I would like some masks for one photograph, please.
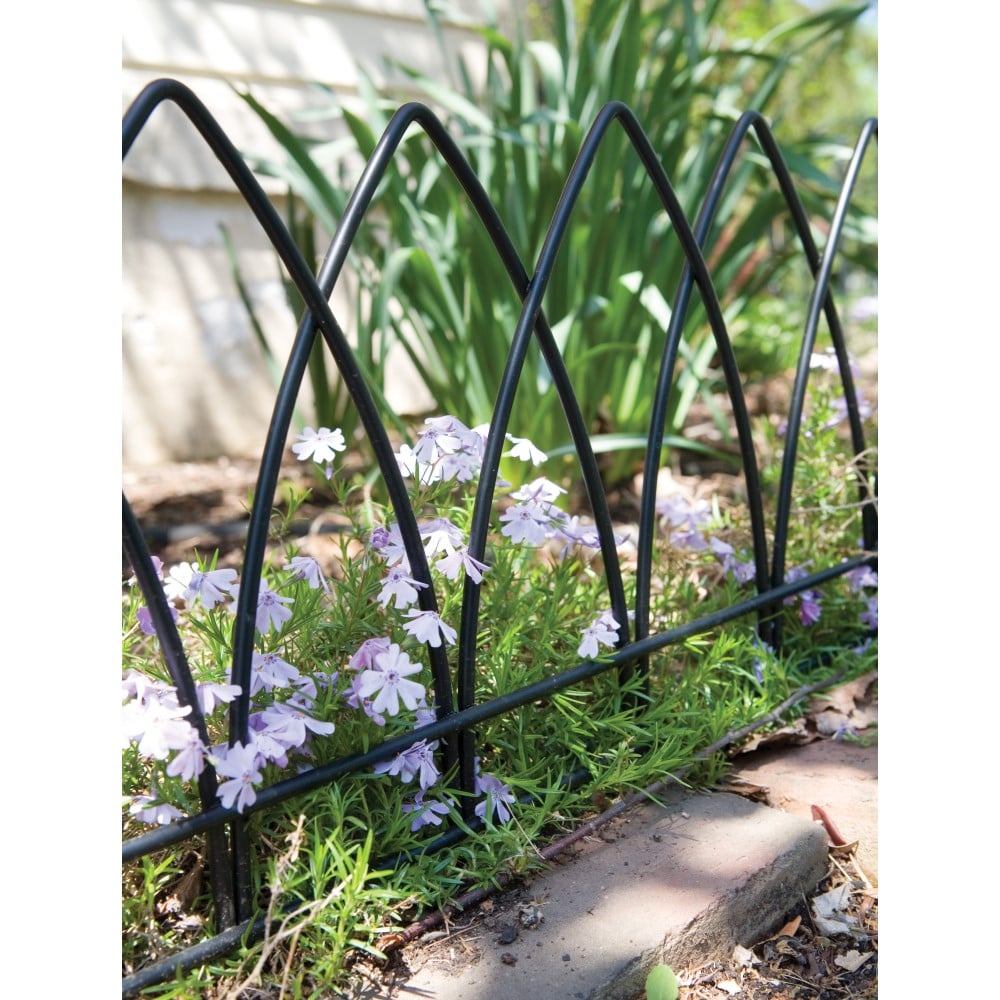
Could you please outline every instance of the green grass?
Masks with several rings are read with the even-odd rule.
[[[651,656],[648,677],[612,670],[477,726],[480,769],[505,781],[518,798],[510,823],[494,823],[436,854],[419,852],[440,830],[409,831],[410,817],[399,809],[413,787],[366,771],[249,818],[258,913],[269,917],[266,939],[246,942],[229,956],[145,991],[148,996],[217,998],[240,985],[271,996],[336,997],[359,957],[379,955],[380,942],[421,914],[440,908],[470,888],[485,887],[538,870],[543,847],[594,813],[594,799],[616,801],[671,777],[693,786],[710,787],[727,769],[725,754],[703,752],[788,702],[799,691],[867,673],[877,665],[877,641],[858,649],[858,616],[865,603],[842,576],[824,586],[820,621],[805,628],[792,606],[785,609],[782,655],[760,649],[751,616],[678,642]],[[491,569],[483,582],[476,697],[479,702],[543,679],[576,662],[580,632],[608,602],[599,560],[541,560],[497,538],[491,542]],[[854,469],[837,428],[822,428],[831,413],[833,386],[818,377],[810,401],[799,457],[798,504],[787,564],[825,566],[857,553],[859,526]],[[212,934],[207,883],[195,876],[204,849],[198,840],[126,865],[123,872],[123,970],[128,973]],[[290,582],[296,614],[280,638],[284,656],[304,674],[340,669],[365,638],[385,633],[388,612],[377,603],[381,566],[349,554],[349,531],[331,597]],[[663,531],[656,544],[657,585],[650,614],[656,631],[730,605],[750,593],[721,572],[713,553],[672,547]],[[315,765],[412,729],[411,719],[398,716],[381,729],[345,705],[341,693],[319,694],[314,716],[336,722],[336,732],[313,743]],[[197,627],[182,632],[196,676],[225,680],[233,615],[222,607],[197,615]],[[123,754],[123,793],[132,794],[156,785],[162,797],[188,812],[197,811],[196,797],[181,781],[164,777],[163,762],[142,759],[133,744]],[[135,628],[136,595],[125,588],[123,667],[157,673],[156,645]],[[747,532],[740,503],[721,497],[718,515],[706,531],[726,538],[738,549]],[[436,487],[414,497],[418,510],[440,512],[445,503],[456,524],[469,515],[467,500]],[[768,490],[781,457],[781,440],[772,424],[758,427]],[[346,504],[362,541],[383,513],[374,505]],[[458,614],[461,588],[440,582],[439,606],[446,619]],[[124,810],[123,833],[132,837],[144,829]],[[277,539],[277,568],[296,541]],[[790,719],[803,707],[801,699],[768,724]],[[589,777],[569,788],[565,776],[585,769]],[[285,775],[270,764],[266,784]],[[216,739],[226,739],[225,725],[214,722]],[[261,646],[279,649],[279,637],[272,635]]]

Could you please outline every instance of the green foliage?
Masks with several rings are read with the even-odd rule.
[[[342,985],[354,954],[379,955],[381,939],[424,911],[442,906],[470,887],[495,884],[501,874],[529,874],[541,865],[539,849],[555,833],[591,814],[594,794],[618,799],[672,775],[691,785],[710,786],[726,771],[726,757],[704,751],[786,703],[806,684],[871,671],[877,660],[877,643],[851,648],[867,598],[839,576],[823,588],[821,618],[806,626],[794,601],[784,608],[785,640],[779,653],[760,646],[751,617],[692,636],[651,656],[648,675],[606,672],[476,726],[481,771],[500,777],[516,796],[509,822],[488,813],[484,829],[442,852],[422,853],[439,828],[411,829],[413,783],[365,770],[251,816],[248,829],[255,851],[256,907],[267,919],[268,934],[224,959],[148,991],[159,996],[205,995],[206,984],[245,989],[281,982],[288,996],[310,996]],[[279,517],[265,575],[274,588],[293,599],[293,615],[281,631],[257,635],[260,651],[277,651],[319,687],[307,714],[336,726],[333,732],[310,741],[308,763],[314,766],[367,749],[384,739],[413,731],[413,718],[401,712],[380,725],[349,703],[350,659],[364,640],[390,634],[417,660],[427,650],[402,629],[403,612],[378,600],[385,565],[370,552],[371,529],[389,524],[389,513],[373,501],[353,504],[345,492],[341,510],[349,519],[328,593],[283,568],[300,550]],[[601,560],[579,548],[568,553],[513,545],[494,522],[477,639],[477,703],[514,691],[578,663],[581,633],[607,605],[607,590]],[[856,468],[838,423],[834,381],[819,371],[806,409],[800,451],[799,512],[790,538],[789,565],[833,565],[857,552]],[[203,847],[195,842],[128,863],[123,876],[123,966],[128,972],[210,935],[211,904],[205,888],[185,894],[180,886],[196,884]],[[712,549],[678,545],[665,522],[655,540],[656,591],[650,604],[654,632],[734,604],[753,590],[724,570]],[[122,753],[123,827],[127,837],[142,831],[133,797],[148,793],[190,815],[200,808],[190,783],[168,772],[169,760],[142,758],[134,742]],[[225,682],[231,661],[232,609],[183,607],[181,633],[196,681]],[[446,517],[467,533],[475,483],[411,483],[413,507],[424,518]],[[123,667],[165,681],[155,638],[140,633],[136,591],[123,591]],[[746,557],[746,514],[734,498],[718,497],[704,531]],[[456,621],[462,605],[461,584],[433,571],[438,606],[445,621]],[[781,457],[781,436],[764,421],[765,484],[772,485]],[[224,712],[207,718],[213,746],[227,740]],[[654,969],[648,996],[669,996],[669,976]],[[255,712],[278,700],[278,692],[259,692],[251,703]],[[263,771],[266,786],[288,776],[274,761]],[[454,795],[447,820],[468,831]],[[419,677],[430,690],[430,670],[424,666]],[[438,787],[449,788],[455,776],[444,774]],[[574,788],[565,779],[573,773],[584,775]],[[198,559],[199,568],[209,570],[216,561]],[[635,597],[627,576],[627,602]]]
[[[864,4],[838,5],[814,14],[795,8],[769,31],[746,31],[747,14],[718,1],[669,0],[653,4],[632,0],[595,0],[579,15],[568,0],[555,0],[548,37],[527,37],[521,24],[510,37],[493,24],[479,31],[487,50],[485,83],[476,89],[471,69],[460,61],[454,85],[444,85],[400,64],[428,105],[440,115],[493,201],[529,274],[587,129],[606,102],[619,99],[635,111],[690,220],[696,215],[725,140],[740,112],[752,108],[769,115],[776,130],[790,107],[787,99],[841,53]],[[356,288],[357,357],[378,396],[392,375],[386,362],[393,347],[406,353],[434,401],[433,410],[482,423],[490,418],[521,304],[467,198],[422,130],[412,129],[405,137],[356,240],[349,266]],[[611,128],[594,161],[542,303],[599,451],[608,451],[606,475],[614,483],[637,467],[648,430],[656,369],[685,257],[661,204],[622,129]],[[752,142],[732,175],[705,250],[728,322],[737,324],[736,350],[753,365],[780,364],[765,332],[740,319],[773,297],[798,249],[788,237],[783,201]],[[283,178],[329,239],[343,213],[350,190],[343,175],[345,143],[320,144],[276,119],[248,92],[242,95],[284,147],[284,162],[257,162],[258,170]],[[827,218],[852,138],[784,135],[782,146],[808,207]],[[568,433],[547,367],[533,347],[521,378],[511,430],[555,454],[568,444]],[[673,401],[667,416],[667,439],[680,434],[692,401],[715,390],[714,343],[696,297],[688,318]],[[369,158],[397,105],[365,82],[362,115],[330,100],[329,116],[341,118],[360,157]],[[860,249],[862,263],[874,267],[870,227],[859,212],[844,244]],[[329,398],[322,423],[349,419],[345,402]],[[854,133],[868,115],[852,108]]]

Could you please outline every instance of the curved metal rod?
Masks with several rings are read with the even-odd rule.
[[[816,340],[821,304],[826,303],[828,322],[832,306],[829,285],[833,265],[842,235],[851,196],[869,144],[877,135],[877,120],[869,119],[864,125],[843,181],[820,266],[815,273],[815,284],[810,298],[806,324],[790,403],[778,498],[771,583],[776,586],[783,580],[795,463],[806,390],[810,371],[810,359]],[[830,324],[849,416],[852,440],[856,455],[864,454],[865,442],[845,341],[838,321]],[[864,545],[872,551],[877,547],[876,526],[873,509],[868,503],[861,508],[871,512],[862,520]],[[862,486],[862,500],[867,496],[867,486]]]
[[[165,663],[181,704],[190,708],[188,719],[206,748],[210,745],[206,724],[180,636],[170,610],[163,587],[154,569],[152,559],[131,506],[123,493],[123,546],[149,610]],[[224,829],[212,829],[207,836],[207,845],[209,876],[211,881],[217,928],[229,927],[235,921],[235,906],[229,853]],[[199,798],[202,810],[209,810],[217,801],[217,777],[213,766],[208,760],[198,778]]]
[[[249,729],[249,687],[257,597],[264,558],[269,519],[287,433],[318,325],[332,352],[377,456],[401,530],[410,527],[412,551],[407,551],[415,577],[429,583],[430,577],[424,549],[413,541],[419,538],[411,505],[389,441],[375,405],[349,345],[313,275],[278,214],[243,159],[207,109],[187,87],[175,80],[158,80],[147,86],[126,114],[123,129],[123,146],[125,154],[153,109],[164,100],[172,100],[194,124],[236,184],[268,236],[309,309],[299,327],[279,390],[266,440],[248,530],[243,579],[238,600],[233,645],[233,682],[242,685],[243,693],[234,703],[230,741],[246,741]],[[449,687],[438,693],[447,701]],[[423,599],[433,602],[433,594],[422,594]],[[424,606],[424,610],[435,610],[434,603]]]
[[[645,133],[632,111],[622,102],[611,102],[603,107],[584,140],[561,195],[545,238],[512,342],[494,414],[493,426],[501,433],[487,442],[470,536],[470,550],[475,558],[482,558],[489,524],[479,500],[491,495],[498,472],[500,454],[499,441],[509,419],[532,325],[541,308],[541,302],[572,212],[604,135],[616,119],[620,122],[647,172],[677,232],[687,259],[699,285],[712,328],[720,345],[726,345],[728,339],[717,296],[698,244],[666,175]],[[466,584],[463,606],[463,629],[478,617],[479,592]],[[738,373],[734,363],[727,365],[726,373],[736,410],[746,406],[738,389]],[[741,445],[750,466],[756,468],[747,419],[741,422]],[[463,684],[471,684],[474,678],[472,664],[460,664],[459,685],[459,704],[463,708]],[[758,511],[757,518],[762,532],[762,514]]]
[[[366,164],[361,177],[350,198],[316,279],[325,295],[330,296],[365,215],[403,137],[412,124],[418,124],[439,152],[463,189],[492,242],[522,304],[530,291],[528,274],[493,203],[466,158],[438,118],[424,105],[414,101],[397,109]],[[606,570],[611,603],[617,618],[625,624],[624,639],[628,638],[626,601],[611,516],[590,436],[561,354],[544,313],[539,311],[533,327],[541,353],[549,368],[574,444],[594,518]],[[478,607],[477,603],[470,626],[462,630],[457,656],[459,665],[458,708],[467,708],[473,701]],[[469,764],[461,770],[468,780],[466,790],[472,789],[472,751],[467,744],[462,758]],[[493,501],[492,490],[489,495],[477,495],[476,504],[483,503],[487,518]],[[446,710],[439,709],[439,716],[450,710],[450,701]],[[466,587],[479,587],[467,579]],[[468,610],[463,604],[463,621]],[[502,448],[503,434],[498,437]]]
[[[657,476],[673,377],[685,320],[696,275],[686,257],[666,336],[653,403],[640,504],[639,541],[637,557],[637,584],[636,630],[638,638],[648,635]],[[758,592],[767,588],[769,578],[766,536],[758,467],[746,402],[730,338],[719,308],[718,322],[712,322],[712,332],[721,357],[739,442],[745,479],[755,567],[755,579]],[[729,137],[715,169],[694,226],[693,235],[700,250],[703,246],[748,129],[762,118],[755,112],[746,112],[740,118]]]
[[[242,692],[230,705],[230,743],[249,741],[249,694],[257,602],[266,549],[270,515],[287,435],[315,336],[314,325],[318,322],[355,404],[378,461],[401,529],[410,539],[407,550],[415,578],[429,583],[430,575],[423,546],[419,544],[415,518],[391,444],[349,344],[309,268],[280,217],[241,156],[209,111],[190,89],[176,80],[165,79],[152,82],[143,90],[123,117],[123,159],[154,109],[165,100],[173,101],[195,126],[236,185],[263,228],[309,309],[299,328],[280,385],[267,434],[248,529],[243,573],[234,622],[232,679]],[[237,889],[237,919],[247,915],[252,905],[249,846],[243,821],[233,821],[234,859]],[[446,658],[438,657],[436,675],[446,682],[439,697],[450,698]],[[430,585],[421,593],[421,608],[436,610]]]

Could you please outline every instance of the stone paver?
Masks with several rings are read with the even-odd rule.
[[[676,968],[730,955],[735,945],[754,941],[779,925],[793,903],[814,889],[828,871],[826,833],[817,824],[729,793],[688,793],[679,789],[666,796],[663,805],[642,804],[615,821],[602,837],[587,843],[576,856],[533,880],[530,888],[543,919],[534,929],[516,925],[518,937],[504,944],[496,926],[462,942],[455,960],[429,958],[409,980],[385,996],[442,1000],[633,1000],[641,994],[648,969],[662,960]]]

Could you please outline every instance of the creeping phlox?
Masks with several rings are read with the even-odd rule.
[[[224,806],[242,811],[256,800],[255,786],[263,782],[263,770],[270,762],[281,768],[289,765],[290,756],[308,757],[311,735],[328,735],[336,729],[333,723],[315,718],[312,713],[319,690],[335,683],[338,676],[314,672],[306,676],[276,652],[253,652],[251,665],[250,696],[259,696],[250,717],[249,742],[207,746],[199,729],[191,723],[192,706],[181,704],[175,687],[131,669],[123,680],[123,746],[135,743],[139,756],[146,760],[166,761],[165,776],[191,782],[198,777],[209,760],[219,776],[230,779],[219,783],[218,796]],[[189,614],[199,605],[210,610],[226,604],[234,611],[239,589],[235,570],[202,570],[190,563],[180,563],[162,577],[162,563],[154,557],[154,566],[169,602],[182,601]],[[294,600],[261,580],[254,624],[260,634],[280,633],[293,614],[289,606]],[[204,681],[196,686],[200,712],[207,725],[213,715],[242,692],[239,685]],[[146,823],[168,823],[182,815],[177,807],[146,794],[133,797],[129,812]],[[284,567],[290,585],[302,579],[312,588],[327,588],[319,564],[307,557],[297,557]],[[147,609],[140,608],[137,617],[142,632],[156,635]],[[176,620],[180,610],[171,602],[171,613]]]
[[[756,571],[752,555],[745,550],[738,556],[732,544],[720,538],[706,534],[705,530],[712,521],[712,510],[705,500],[690,500],[681,494],[675,493],[656,502],[656,509],[664,526],[669,529],[669,540],[674,547],[699,552],[711,552],[725,573],[729,575],[741,586],[755,580]],[[865,609],[859,615],[859,623],[867,629],[877,630],[878,603],[877,594],[869,594],[869,588],[878,588],[877,573],[867,566],[862,566],[846,574],[852,592],[864,594],[866,604]],[[784,605],[797,607],[802,626],[812,626],[820,619],[822,594],[818,589],[808,588],[784,599]],[[788,569],[783,577],[786,584],[806,578],[809,562]]]
[[[268,648],[252,652],[249,688],[251,707],[247,740],[206,746],[205,734],[224,729],[212,716],[242,693],[238,684],[203,683],[197,686],[203,723],[191,724],[192,706],[182,704],[175,687],[131,669],[123,681],[123,746],[135,746],[140,759],[165,763],[151,772],[160,779],[196,780],[210,761],[219,777],[218,796],[223,806],[241,812],[253,805],[267,768],[309,767],[311,740],[334,733],[335,722],[317,716],[318,693],[328,692],[323,705],[341,722],[351,710],[381,727],[412,713],[415,730],[436,719],[421,677],[427,670],[415,651],[421,645],[440,647],[456,643],[457,631],[434,609],[414,607],[429,584],[413,576],[398,524],[377,525],[370,534],[370,553],[385,564],[378,600],[386,617],[386,634],[366,639],[349,658],[343,673],[303,672],[287,658],[281,636],[295,616],[296,587],[304,586],[334,596],[319,563],[309,556],[292,555],[277,578],[260,579],[255,614],[255,629]],[[401,472],[421,484],[473,481],[481,467],[488,427],[469,428],[453,416],[429,418],[412,448],[403,445],[396,456]],[[174,621],[221,609],[235,610],[241,587],[236,570],[208,568],[184,561],[165,572],[161,561],[153,561]],[[414,831],[425,825],[439,825],[455,804],[449,796],[432,792],[440,777],[435,756],[439,742],[419,739],[399,756],[376,766],[375,771],[418,787],[412,800],[402,805]],[[502,533],[515,542],[532,545],[556,537],[568,544],[595,545],[595,540],[553,504],[561,489],[543,479],[514,494],[509,521],[523,525],[519,532],[507,524]],[[490,568],[472,555],[461,529],[444,515],[420,523],[420,537],[430,565],[442,578],[455,583],[463,574],[478,584]],[[316,462],[330,479],[334,459],[347,445],[340,429],[306,427],[291,447],[298,460]],[[497,777],[477,773],[477,792],[484,797],[477,812],[503,822],[510,818],[511,790]],[[130,813],[145,823],[168,824],[184,814],[174,805],[160,798],[154,784],[149,793],[131,796]],[[547,457],[529,441],[509,435],[509,456],[538,465]],[[156,637],[153,616],[147,607],[139,606],[136,620],[143,635]]]
[[[313,739],[334,734],[336,724],[359,719],[396,731],[411,723],[415,742],[400,754],[375,766],[375,772],[412,787],[413,797],[401,805],[413,831],[437,824],[456,807],[453,799],[439,789],[438,741],[420,738],[419,730],[437,718],[422,677],[429,673],[417,651],[455,645],[458,632],[435,608],[428,581],[415,578],[398,524],[389,522],[370,529],[365,559],[382,574],[377,598],[385,634],[367,637],[348,658],[342,672],[302,671],[288,659],[283,637],[304,590],[321,591],[311,602],[339,599],[315,558],[297,554],[259,583],[254,623],[262,648],[252,653],[248,696],[251,708],[246,741],[206,745],[207,733],[225,731],[215,714],[242,693],[239,685],[204,680],[196,686],[200,718],[171,685],[131,668],[123,679],[123,747],[132,747],[149,766],[153,788],[130,797],[129,812],[142,822],[165,825],[184,815],[167,795],[157,795],[156,782],[194,782],[210,762],[219,777],[218,797],[224,807],[242,812],[253,804],[268,769],[309,769]],[[557,506],[565,490],[542,476],[508,494],[499,519],[499,536],[515,546],[555,548],[562,559],[576,547],[600,549],[597,532]],[[469,428],[453,416],[429,418],[412,446],[403,445],[396,456],[400,472],[420,485],[470,482],[480,473],[489,427]],[[154,556],[153,564],[175,623],[182,615],[203,626],[200,615],[214,616],[215,634],[222,634],[220,610],[235,611],[241,585],[235,570],[182,562],[167,570]],[[755,563],[725,540],[706,534],[713,517],[709,504],[674,495],[658,501],[657,509],[672,546],[712,556],[741,585],[755,579]],[[419,539],[432,574],[454,583],[464,576],[481,585],[490,571],[489,565],[471,554],[462,529],[441,512],[418,523]],[[300,460],[318,463],[329,477],[331,461],[346,447],[341,430],[306,428],[291,449]],[[486,821],[505,823],[516,798],[500,777],[480,772],[477,759],[475,791],[481,798],[474,811]],[[618,643],[622,625],[610,610],[601,610],[582,631],[577,654],[591,659]],[[849,575],[850,587],[866,599],[861,624],[877,630],[877,574],[865,566]],[[803,625],[813,625],[821,615],[820,593],[809,588],[785,601],[797,604]],[[507,456],[539,466],[547,457],[528,440],[509,435]],[[137,628],[148,637],[157,637],[150,609],[137,607]],[[804,578],[806,565],[788,570],[788,581]]]

